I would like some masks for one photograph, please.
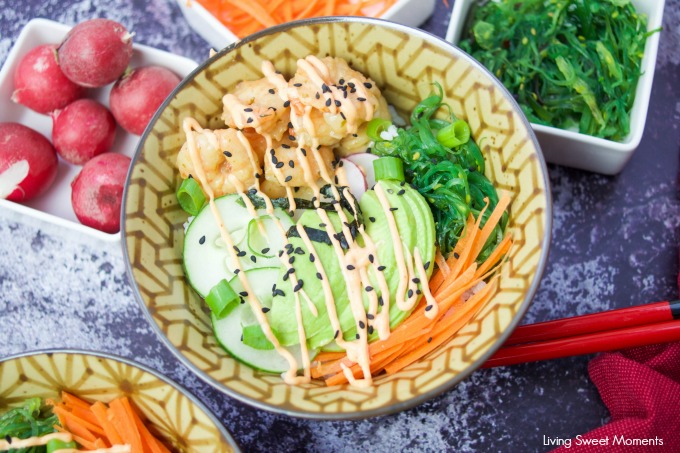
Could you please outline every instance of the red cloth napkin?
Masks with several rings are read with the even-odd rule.
[[[680,343],[670,343],[601,354],[589,363],[589,373],[611,415],[611,422],[586,434],[571,440],[570,447],[566,443],[555,452],[579,452],[680,452]],[[597,440],[597,445],[585,442]]]

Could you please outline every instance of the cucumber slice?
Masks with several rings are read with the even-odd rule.
[[[193,220],[187,229],[185,237],[183,255],[183,264],[187,280],[190,286],[204,299],[211,289],[224,278],[228,280],[234,276],[234,270],[225,244],[220,235],[220,230],[209,205],[206,205]],[[215,200],[216,205],[226,229],[234,240],[236,246],[246,253],[239,260],[239,268],[243,270],[281,265],[276,257],[272,259],[259,258],[251,259],[252,254],[247,253],[248,227],[249,223],[253,218],[246,208],[237,202],[240,197],[236,195],[226,195]],[[281,220],[285,230],[292,225],[292,221],[286,212],[278,208],[274,210],[275,216]],[[269,247],[277,253],[283,246],[284,238],[280,235],[269,235],[272,239]],[[257,215],[269,217],[265,210],[258,210]]]
[[[242,338],[243,327],[257,324],[257,320],[249,304],[245,300],[223,319],[217,319],[213,314],[211,317],[216,338],[219,344],[235,359],[245,364],[261,371],[279,374],[288,370],[289,362],[274,350],[268,350],[256,349],[244,344]],[[261,268],[246,271],[245,273],[256,295],[263,306],[271,307],[272,299],[272,287],[277,281],[279,268]],[[299,345],[286,348],[301,364],[301,355]],[[229,283],[237,293],[244,290],[239,278],[233,278]],[[317,351],[309,350],[310,358],[315,356]]]

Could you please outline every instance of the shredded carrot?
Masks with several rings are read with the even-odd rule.
[[[415,362],[450,340],[486,305],[496,292],[499,278],[497,270],[507,257],[512,245],[511,235],[507,234],[485,261],[478,265],[476,258],[511,201],[508,193],[501,195],[499,201],[484,225],[480,229],[481,213],[476,221],[471,215],[467,222],[465,231],[448,260],[439,255],[437,259],[438,268],[429,281],[430,290],[439,307],[439,313],[432,319],[425,316],[425,301],[422,300],[410,316],[390,333],[389,338],[369,344],[372,375],[383,371],[392,374]],[[349,368],[355,377],[360,376],[362,371],[358,365],[348,359],[346,355],[340,356],[336,353],[324,353],[317,356],[312,372],[313,377],[324,377],[327,386],[347,383],[347,379],[342,369],[343,365]],[[462,296],[482,281],[487,281],[486,285],[470,297],[467,301],[463,301]]]
[[[122,438],[118,432],[115,427],[109,419],[107,415],[107,408],[102,402],[98,401],[91,406],[93,413],[100,425],[104,429],[106,436],[109,441],[111,445],[119,444],[123,444]]]
[[[197,0],[198,3],[220,21],[237,36],[241,38],[268,27],[295,20],[313,17],[345,15],[380,17],[398,1],[396,0],[278,0],[271,1],[263,0],[251,0],[247,1],[237,0]]]
[[[118,423],[114,422],[125,443],[130,445],[132,453],[144,453],[144,448],[142,442],[141,437],[130,411],[129,402],[125,396],[114,400],[109,403],[110,410]]]

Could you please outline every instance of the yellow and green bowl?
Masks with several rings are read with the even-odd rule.
[[[122,232],[126,262],[137,297],[157,333],[181,361],[202,378],[225,393],[256,407],[301,417],[327,419],[359,418],[395,412],[417,405],[453,387],[482,364],[504,342],[527,309],[536,290],[547,259],[551,230],[551,201],[546,166],[535,136],[515,101],[494,76],[461,50],[427,32],[376,19],[337,17],[294,22],[266,30],[227,47],[202,64],[182,82],[157,113],[141,139],[128,179],[124,199]],[[291,388],[279,376],[263,374],[231,358],[215,341],[207,308],[185,281],[182,265],[183,225],[188,216],[180,209],[174,195],[180,181],[174,162],[185,139],[181,126],[183,118],[194,117],[205,127],[219,128],[222,109],[221,98],[240,81],[261,78],[261,62],[268,59],[287,76],[295,70],[297,60],[311,54],[321,57],[329,55],[346,59],[355,68],[376,81],[388,101],[404,116],[422,99],[432,92],[434,81],[442,84],[445,99],[457,117],[468,121],[474,138],[481,147],[487,160],[486,174],[499,189],[512,194],[508,227],[515,243],[503,268],[500,289],[488,305],[447,344],[397,374],[378,377],[373,388],[327,387],[321,381]]]
[[[59,399],[62,389],[90,402],[99,401],[108,402],[118,397],[126,396],[132,400],[151,424],[152,430],[174,451],[182,452],[215,453],[240,452],[239,447],[224,426],[195,398],[175,383],[143,366],[121,358],[105,354],[81,351],[55,350],[28,353],[3,359],[0,363],[0,414],[32,397]]]

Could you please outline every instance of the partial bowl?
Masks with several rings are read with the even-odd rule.
[[[184,452],[239,452],[240,448],[226,429],[207,409],[200,401],[174,382],[141,365],[125,359],[106,354],[72,350],[47,350],[13,356],[0,360],[0,414],[19,405],[28,398],[34,397],[58,399],[64,390],[90,402],[101,401],[106,403],[118,397],[127,396],[145,416],[163,441],[175,451]]]
[[[216,17],[196,0],[176,0],[189,25],[213,47],[218,50],[236,42],[240,39]],[[379,18],[410,26],[420,26],[432,14],[435,4],[435,0],[398,0]]]
[[[503,343],[527,309],[536,290],[547,259],[551,230],[551,202],[546,166],[533,131],[510,94],[478,62],[445,41],[420,30],[376,19],[342,17],[308,20],[275,27],[241,41],[214,55],[184,80],[154,118],[135,155],[125,191],[122,229],[126,265],[137,299],[162,340],[191,370],[221,391],[255,407],[301,417],[327,419],[361,418],[394,412],[417,405],[453,387],[482,364]],[[188,217],[177,204],[175,192],[180,180],[174,161],[186,139],[181,126],[184,118],[193,117],[204,126],[219,127],[223,96],[240,81],[262,78],[259,70],[262,60],[271,60],[284,74],[294,68],[298,59],[310,55],[344,57],[352,67],[372,78],[392,106],[405,117],[419,101],[429,95],[435,82],[442,84],[445,99],[457,117],[468,120],[474,139],[482,146],[487,163],[487,175],[499,189],[509,192],[512,198],[508,226],[516,241],[503,268],[500,289],[490,303],[448,344],[395,375],[378,377],[371,388],[326,387],[322,381],[293,387],[286,385],[279,376],[261,373],[232,359],[218,344],[213,335],[209,314],[203,303],[186,282],[182,266],[183,226]]]
[[[38,18],[28,22],[21,32],[0,71],[0,122],[17,122],[37,131],[51,141],[52,129],[52,120],[50,116],[38,113],[20,104],[11,101],[11,96],[14,90],[14,73],[22,57],[32,49],[41,44],[59,44],[70,30],[70,26],[46,19]],[[84,234],[106,242],[114,243],[120,241],[121,237],[120,233],[107,233],[82,224],[78,220],[73,210],[71,200],[71,183],[82,167],[67,162],[59,157],[57,175],[55,181],[42,195],[26,202],[20,203],[0,199],[0,208],[7,209],[38,220],[58,225],[71,230],[77,234]],[[166,67],[182,78],[190,73],[197,65],[193,60],[151,47],[134,44],[131,67],[154,65]],[[116,132],[116,138],[111,151],[132,157],[140,137],[127,132],[118,126]],[[108,107],[111,84],[104,87],[90,90],[87,95]]]
[[[622,171],[640,144],[646,123],[659,42],[659,33],[654,33],[647,40],[641,65],[642,74],[638,82],[634,102],[630,116],[630,131],[627,137],[621,142],[591,136],[573,131],[531,123],[547,161],[552,163],[609,175],[615,175]],[[456,0],[452,13],[446,36],[446,40],[456,45],[460,42],[471,7],[476,3],[482,3],[478,0]],[[654,30],[661,27],[665,0],[631,0],[637,12],[648,16],[647,30]]]

